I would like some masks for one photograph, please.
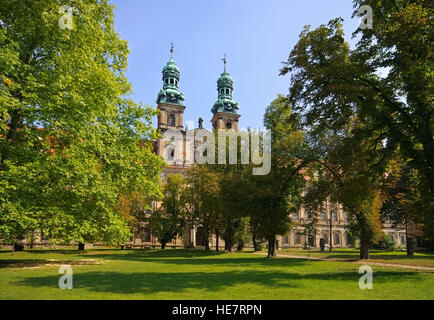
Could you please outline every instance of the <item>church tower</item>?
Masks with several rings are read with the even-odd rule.
[[[163,87],[160,91],[156,103],[157,103],[157,107],[160,112],[158,119],[158,127],[163,132],[168,129],[183,129],[183,115],[185,108],[183,102],[185,99],[183,93],[179,91],[178,87],[180,76],[180,71],[173,60],[173,45],[172,43],[171,52],[171,56],[170,60],[163,69],[162,73],[163,75]]]
[[[238,127],[240,115],[236,112],[239,108],[238,103],[234,102],[232,97],[233,87],[233,80],[230,75],[226,70],[226,55],[223,60],[224,64],[224,71],[219,77],[217,82],[218,98],[211,110],[213,117],[211,121],[214,129],[234,129],[238,132],[239,127]]]
[[[173,43],[170,50],[171,54],[170,60],[162,70],[163,88],[159,91],[156,103],[157,103],[157,108],[160,112],[158,119],[158,128],[163,136],[167,130],[179,131],[181,136],[185,136],[183,124],[183,114],[186,107],[183,102],[185,99],[183,94],[179,89],[180,70],[173,61]],[[165,161],[174,165],[182,165],[184,161],[183,157],[185,156],[180,150],[179,144],[184,143],[181,141],[177,141],[174,143],[163,141],[163,139],[158,139],[156,149],[158,155],[162,156]]]

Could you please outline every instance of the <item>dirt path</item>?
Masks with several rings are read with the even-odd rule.
[[[434,272],[434,267],[427,267],[407,265],[378,262],[375,262],[371,260],[346,259],[330,258],[311,257],[294,255],[289,255],[277,254],[277,257],[288,258],[300,259],[311,260],[332,261],[345,262],[349,262],[361,264],[374,265],[388,267],[402,268],[407,269],[411,269],[419,271],[423,271]],[[266,253],[256,253],[254,254],[267,255]]]

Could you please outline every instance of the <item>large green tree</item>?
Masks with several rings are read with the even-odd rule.
[[[347,128],[354,119],[360,124],[356,136],[352,142],[364,145],[365,151],[374,156],[366,161],[371,164],[370,171],[377,170],[377,176],[384,167],[384,163],[394,157],[397,151],[410,167],[418,171],[420,182],[417,186],[424,202],[419,213],[423,219],[426,231],[432,230],[434,206],[434,159],[433,118],[434,106],[433,102],[434,62],[432,50],[433,44],[433,7],[431,1],[419,0],[370,0],[366,1],[354,0],[355,14],[361,5],[369,5],[373,8],[374,22],[372,29],[357,29],[354,35],[360,37],[353,50],[345,39],[341,19],[336,19],[311,31],[309,27],[305,28],[281,71],[282,75],[291,73],[291,82],[289,98],[296,111],[301,112],[306,126],[310,129],[312,134],[320,136],[329,131],[338,133]]]
[[[306,167],[310,160],[309,149],[303,133],[300,128],[298,116],[292,112],[288,99],[280,95],[267,107],[264,117],[265,127],[271,131],[271,169],[268,175],[253,175],[252,170],[253,165],[245,166],[241,179],[243,186],[240,190],[240,210],[244,210],[247,216],[249,216],[253,231],[256,239],[265,239],[268,243],[268,257],[275,257],[276,236],[287,234],[291,228],[290,214],[298,210],[301,203],[301,196],[305,183],[302,169]],[[262,148],[262,152],[267,152],[266,148]]]
[[[194,166],[188,171],[187,178],[188,187],[186,191],[186,203],[188,203],[188,213],[190,224],[203,228],[203,240],[206,251],[210,250],[210,242],[211,236],[216,230],[220,230],[221,226],[221,181],[221,176],[219,173],[212,170],[207,166]]]
[[[161,196],[158,187],[159,175],[163,163],[152,151],[151,141],[157,137],[151,121],[156,112],[152,109],[135,103],[130,97],[131,87],[125,76],[127,65],[128,46],[115,31],[113,7],[105,0],[65,1],[61,3],[75,8],[67,18],[72,20],[71,28],[61,28],[59,22],[66,13],[61,12],[59,2],[54,0],[3,0],[0,7],[0,124],[0,231],[3,238],[13,240],[21,237],[30,230],[40,230],[54,239],[65,241],[104,241],[112,243],[123,243],[130,234],[128,225],[119,213],[118,207],[120,195],[138,192],[149,198]]]
[[[167,243],[179,236],[179,237],[183,236],[187,220],[186,217],[186,212],[185,191],[187,187],[185,178],[181,175],[177,174],[172,174],[167,177],[167,180],[163,188],[164,197],[160,207],[152,213],[149,221],[150,223],[151,231],[158,239],[161,245],[161,249],[165,249]]]

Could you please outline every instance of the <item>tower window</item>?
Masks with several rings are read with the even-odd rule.
[[[226,89],[226,94],[229,94],[229,89]]]
[[[165,82],[165,84],[168,84],[168,79],[166,77]]]
[[[170,80],[170,84],[174,84],[174,79],[172,77]]]
[[[226,123],[226,127],[227,129],[231,129],[232,128],[232,124],[233,123],[230,122]]]
[[[174,161],[175,157],[175,149],[174,147],[170,147],[168,150],[167,155],[167,161]]]
[[[175,126],[175,116],[174,114],[170,114],[169,117],[169,126]]]

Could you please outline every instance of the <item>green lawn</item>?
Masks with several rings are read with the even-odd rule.
[[[413,255],[415,256],[407,256],[406,251],[395,251],[391,252],[376,250],[371,250],[371,259],[366,261],[371,261],[383,263],[387,263],[426,267],[430,267],[434,268],[434,252],[418,252]],[[359,257],[360,251],[355,249],[337,248],[331,252],[327,250],[324,253],[317,249],[312,249],[310,252],[310,257],[318,257],[328,259],[357,260]],[[276,251],[279,254],[286,255],[309,256],[309,250],[299,249],[284,249]]]
[[[79,254],[75,251],[29,251],[16,253],[13,257],[10,252],[0,251],[0,299],[274,299],[434,299],[434,273],[373,266],[374,271],[373,290],[360,290],[358,285],[360,265],[355,263],[282,258],[274,259],[267,259],[260,255],[249,253],[236,253],[230,254],[189,250],[169,249],[164,251],[156,250],[92,250]],[[95,265],[73,265],[74,279],[74,290],[62,290],[58,288],[58,265],[46,266],[46,264],[72,264],[89,259]]]

